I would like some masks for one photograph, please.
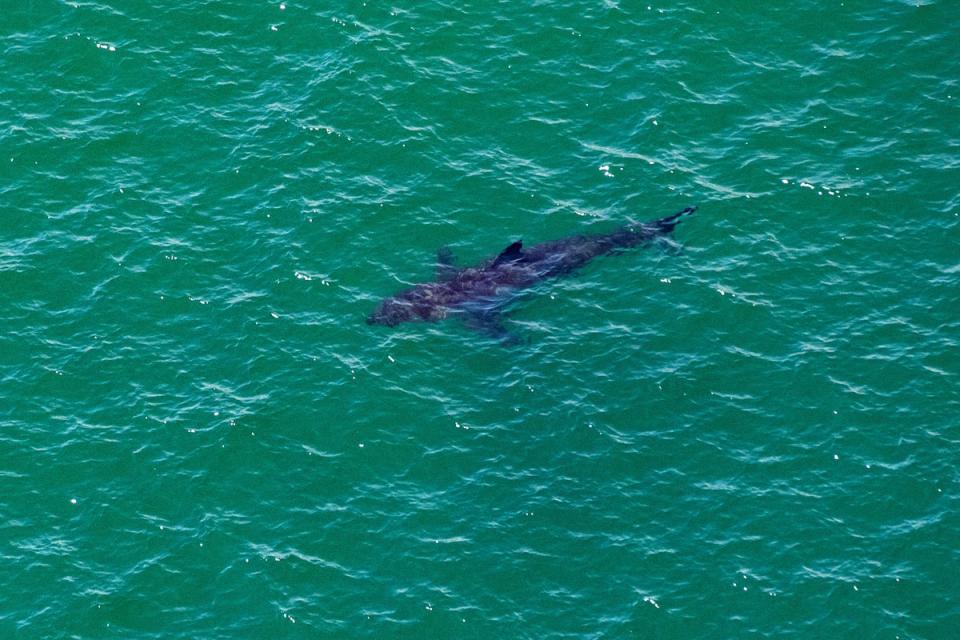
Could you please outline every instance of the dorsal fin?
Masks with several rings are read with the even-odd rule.
[[[522,240],[518,240],[508,246],[498,255],[494,261],[494,265],[500,264],[504,262],[516,260],[522,257]]]
[[[498,256],[498,258],[511,258],[519,257],[522,249],[522,240],[518,240],[505,248]]]

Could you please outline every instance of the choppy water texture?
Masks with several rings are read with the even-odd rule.
[[[82,1],[5,2],[0,13],[0,407],[0,637],[9,638],[957,638],[960,628],[958,422],[960,239],[960,4],[944,0],[819,3],[423,2]],[[675,235],[680,248],[653,247],[599,260],[570,278],[545,284],[515,302],[508,322],[523,344],[506,348],[456,323],[373,328],[362,321],[380,298],[432,275],[435,250],[448,244],[466,265],[493,254],[518,237],[537,242],[668,214],[693,203],[702,207]]]

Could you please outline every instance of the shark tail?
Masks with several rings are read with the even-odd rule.
[[[664,234],[670,233],[682,220],[691,215],[697,210],[697,206],[688,207],[677,213],[657,220],[649,224]]]

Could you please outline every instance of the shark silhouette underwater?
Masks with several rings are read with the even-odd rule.
[[[460,268],[454,265],[450,249],[442,248],[438,253],[436,280],[411,287],[383,300],[367,319],[368,323],[393,327],[403,322],[435,322],[453,316],[460,316],[467,326],[494,338],[508,342],[514,339],[503,324],[503,311],[517,292],[550,278],[570,274],[595,258],[627,248],[647,245],[671,233],[678,223],[696,211],[697,207],[688,207],[673,215],[643,223],[627,225],[605,234],[571,236],[526,247],[519,241],[512,243],[497,255],[472,267]]]

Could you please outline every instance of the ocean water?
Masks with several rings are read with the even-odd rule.
[[[0,638],[504,638],[559,639],[823,638],[960,639],[960,107],[959,4],[950,0],[810,3],[480,2],[22,1],[1,3],[0,49]],[[695,203],[701,210],[677,229],[674,243],[599,259],[571,277],[542,284],[512,302],[507,322],[521,344],[506,347],[453,321],[385,328],[363,322],[379,299],[432,276],[437,248],[449,245],[463,265],[483,260],[518,238],[533,243],[666,215]]]

